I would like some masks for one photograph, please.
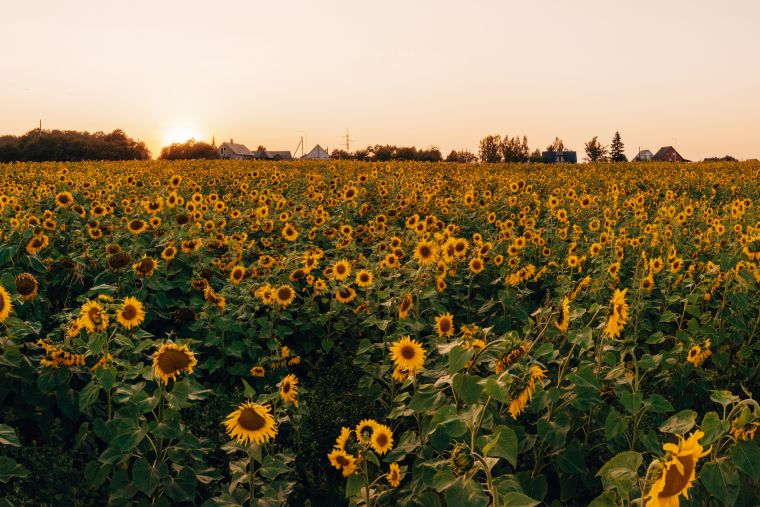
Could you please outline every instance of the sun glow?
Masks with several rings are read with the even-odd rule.
[[[182,143],[190,139],[194,139],[197,141],[203,140],[203,133],[195,126],[187,124],[175,124],[164,129],[162,137],[162,141],[165,146],[175,143]]]

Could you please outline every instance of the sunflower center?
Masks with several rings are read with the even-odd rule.
[[[149,259],[144,259],[139,263],[138,267],[138,271],[143,272],[141,273],[146,273],[150,272],[153,268],[153,261]]]
[[[4,295],[0,295],[0,312],[1,312],[5,309],[6,305],[6,301]]]
[[[341,265],[336,266],[336,272],[340,274],[341,274],[345,273],[346,269],[345,266]]]
[[[676,466],[670,466],[665,477],[665,486],[658,496],[661,497],[672,497],[682,492],[687,487],[693,473],[695,464],[694,457],[690,456],[675,457],[682,465],[684,473],[680,473]]]
[[[290,289],[286,288],[282,288],[278,290],[277,296],[279,300],[283,301],[287,301],[291,296],[291,294]]]
[[[421,257],[426,258],[430,256],[431,254],[431,249],[427,246],[425,245],[420,248],[420,253]]]
[[[400,353],[403,358],[409,360],[413,359],[416,355],[414,347],[410,345],[406,345],[401,348]]]
[[[363,274],[360,276],[360,280],[364,283],[368,282],[369,280],[369,276],[367,274]]]
[[[266,420],[253,408],[246,408],[242,410],[238,420],[238,424],[247,431],[257,431],[263,428],[266,424]]]
[[[95,307],[92,307],[88,312],[88,317],[90,321],[96,324],[100,322],[101,320],[101,312],[99,308]]]
[[[285,394],[289,393],[291,388],[291,384],[288,382],[287,382],[283,384],[282,388],[282,392]]]
[[[163,372],[169,374],[183,370],[190,364],[190,357],[183,351],[171,349],[167,349],[162,352],[158,358],[158,365]]]
[[[440,321],[440,328],[442,332],[447,332],[449,331],[451,327],[450,323],[448,319],[444,319]]]
[[[336,458],[336,462],[342,467],[349,465],[349,461],[346,457],[342,455],[338,455]]]
[[[28,276],[21,276],[16,279],[16,286],[17,290],[22,296],[26,296],[32,294],[35,289],[35,284],[34,279]]]
[[[122,311],[122,317],[127,320],[131,320],[135,318],[137,315],[137,309],[132,305],[126,305]]]
[[[388,438],[386,434],[382,433],[381,433],[379,434],[378,434],[375,440],[377,445],[382,448],[383,447],[385,447],[388,443]]]

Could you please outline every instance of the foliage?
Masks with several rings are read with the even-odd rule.
[[[609,150],[609,157],[611,161],[616,162],[628,162],[627,157],[624,152],[624,145],[619,131],[616,131],[611,142]]]
[[[0,162],[23,161],[70,161],[93,160],[145,160],[150,158],[150,152],[143,142],[138,142],[129,137],[121,130],[115,130],[110,133],[97,132],[93,133],[73,131],[49,130],[40,130],[34,129],[19,137],[11,136],[0,137]]]
[[[174,143],[162,149],[159,158],[169,160],[198,159],[216,159],[220,158],[219,154],[215,146],[204,142],[197,142],[193,138],[183,143]]]
[[[588,161],[592,162],[603,161],[606,159],[607,153],[607,147],[598,142],[598,136],[594,136],[591,140],[585,143],[585,150]]]

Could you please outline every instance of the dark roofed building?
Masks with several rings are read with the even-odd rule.
[[[284,151],[262,150],[258,150],[253,152],[252,153],[254,159],[263,160],[292,160],[292,156],[290,151]]]
[[[577,155],[575,151],[543,151],[542,154],[542,163],[577,163]]]
[[[651,159],[657,161],[682,162],[689,162],[685,159],[671,146],[666,146],[659,149],[657,153]]]

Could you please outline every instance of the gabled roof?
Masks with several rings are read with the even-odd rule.
[[[292,160],[292,156],[290,151],[284,151],[262,150],[258,150],[250,153],[254,158],[267,160],[271,160],[275,159],[280,160]]]
[[[650,159],[654,157],[651,151],[647,149],[643,149],[632,159],[635,160]]]
[[[661,158],[671,149],[676,150],[671,146],[665,146],[660,148],[654,156],[654,158]]]
[[[317,159],[322,160],[326,160],[330,159],[329,154],[318,144],[308,153],[301,158],[309,160]]]
[[[233,153],[237,155],[245,155],[250,156],[254,154],[244,145],[236,143],[224,142],[220,147],[226,147]]]

